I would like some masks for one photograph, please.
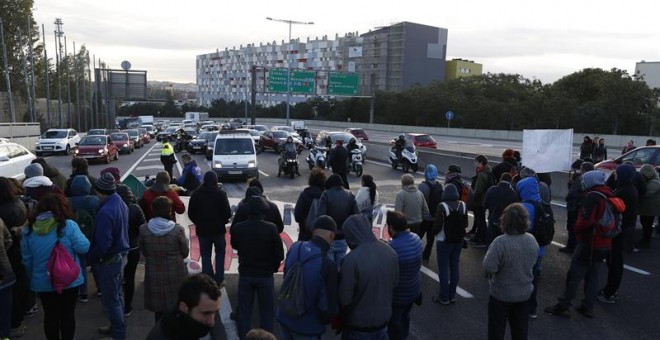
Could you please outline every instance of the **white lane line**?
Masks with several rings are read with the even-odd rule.
[[[239,339],[237,332],[236,324],[230,317],[232,310],[231,303],[228,296],[225,286],[221,290],[221,307],[219,312],[220,320],[224,326],[227,339]]]
[[[147,159],[144,159],[143,162],[154,161],[160,161],[160,158],[151,158]]]
[[[131,173],[154,148],[160,144],[154,144],[149,150],[138,159],[138,161],[133,164],[124,174],[121,178],[121,181],[123,181],[127,176],[131,174]]]
[[[651,274],[651,273],[638,268],[634,267],[624,264],[624,269],[643,275],[648,276],[652,275]],[[565,247],[565,245],[555,241],[552,241],[551,244],[560,247]]]
[[[141,166],[134,169],[136,171],[146,170],[157,169],[163,169],[165,168],[161,165],[150,165],[148,166]]]
[[[437,274],[425,266],[422,265],[421,269],[420,271],[426,275],[433,279],[437,282],[439,282],[439,279]],[[474,295],[473,295],[465,290],[457,286],[456,291],[457,294],[464,298],[469,299],[474,298]]]
[[[260,174],[265,176],[267,177],[271,176],[266,173],[260,170],[259,171]]]

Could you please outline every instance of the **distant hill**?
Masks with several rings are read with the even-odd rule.
[[[192,92],[197,92],[198,88],[195,83],[176,83],[168,81],[148,81],[147,84],[148,87],[158,89],[164,89],[172,86],[174,90]]]

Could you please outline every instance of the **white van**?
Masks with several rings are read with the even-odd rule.
[[[253,140],[248,131],[227,130],[219,132],[215,140],[211,167],[220,178],[234,177],[259,178],[257,155]]]

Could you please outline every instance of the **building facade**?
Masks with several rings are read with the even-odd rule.
[[[447,61],[446,66],[445,79],[446,81],[463,77],[473,76],[478,75],[482,75],[483,65],[470,60],[456,59],[452,59],[451,61]]]
[[[650,88],[660,88],[660,62],[650,62],[643,61],[636,63],[635,75],[642,76],[644,80]]]
[[[359,74],[360,78],[358,96],[369,96],[379,90],[386,91],[400,91],[416,84],[424,85],[434,80],[444,81],[445,75],[445,65],[448,29],[404,22],[393,25],[379,28],[362,35],[353,32],[330,39],[326,36],[303,42],[297,39],[277,44],[278,42],[254,44],[196,56],[196,69],[199,105],[210,106],[213,101],[221,98],[227,101],[250,100],[250,91],[252,83],[252,67],[256,66],[255,78],[257,102],[263,105],[272,105],[286,101],[286,93],[274,93],[268,91],[268,70],[272,68],[286,68],[289,64],[291,69],[316,71],[315,95],[327,95],[328,72],[346,72]],[[291,103],[306,101],[311,96],[292,94]]]

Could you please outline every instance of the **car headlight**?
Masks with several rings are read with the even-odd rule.
[[[123,144],[123,147],[128,147],[128,144]]]
[[[256,167],[256,162],[254,161],[249,161],[248,164],[248,168],[252,168]]]
[[[105,150],[104,149],[100,149],[97,151],[101,154],[103,154]],[[78,151],[77,149],[76,152]]]
[[[214,164],[214,168],[222,168],[222,165],[220,161],[215,161]]]
[[[79,150],[77,149],[73,152],[76,154],[80,153],[79,152]]]

